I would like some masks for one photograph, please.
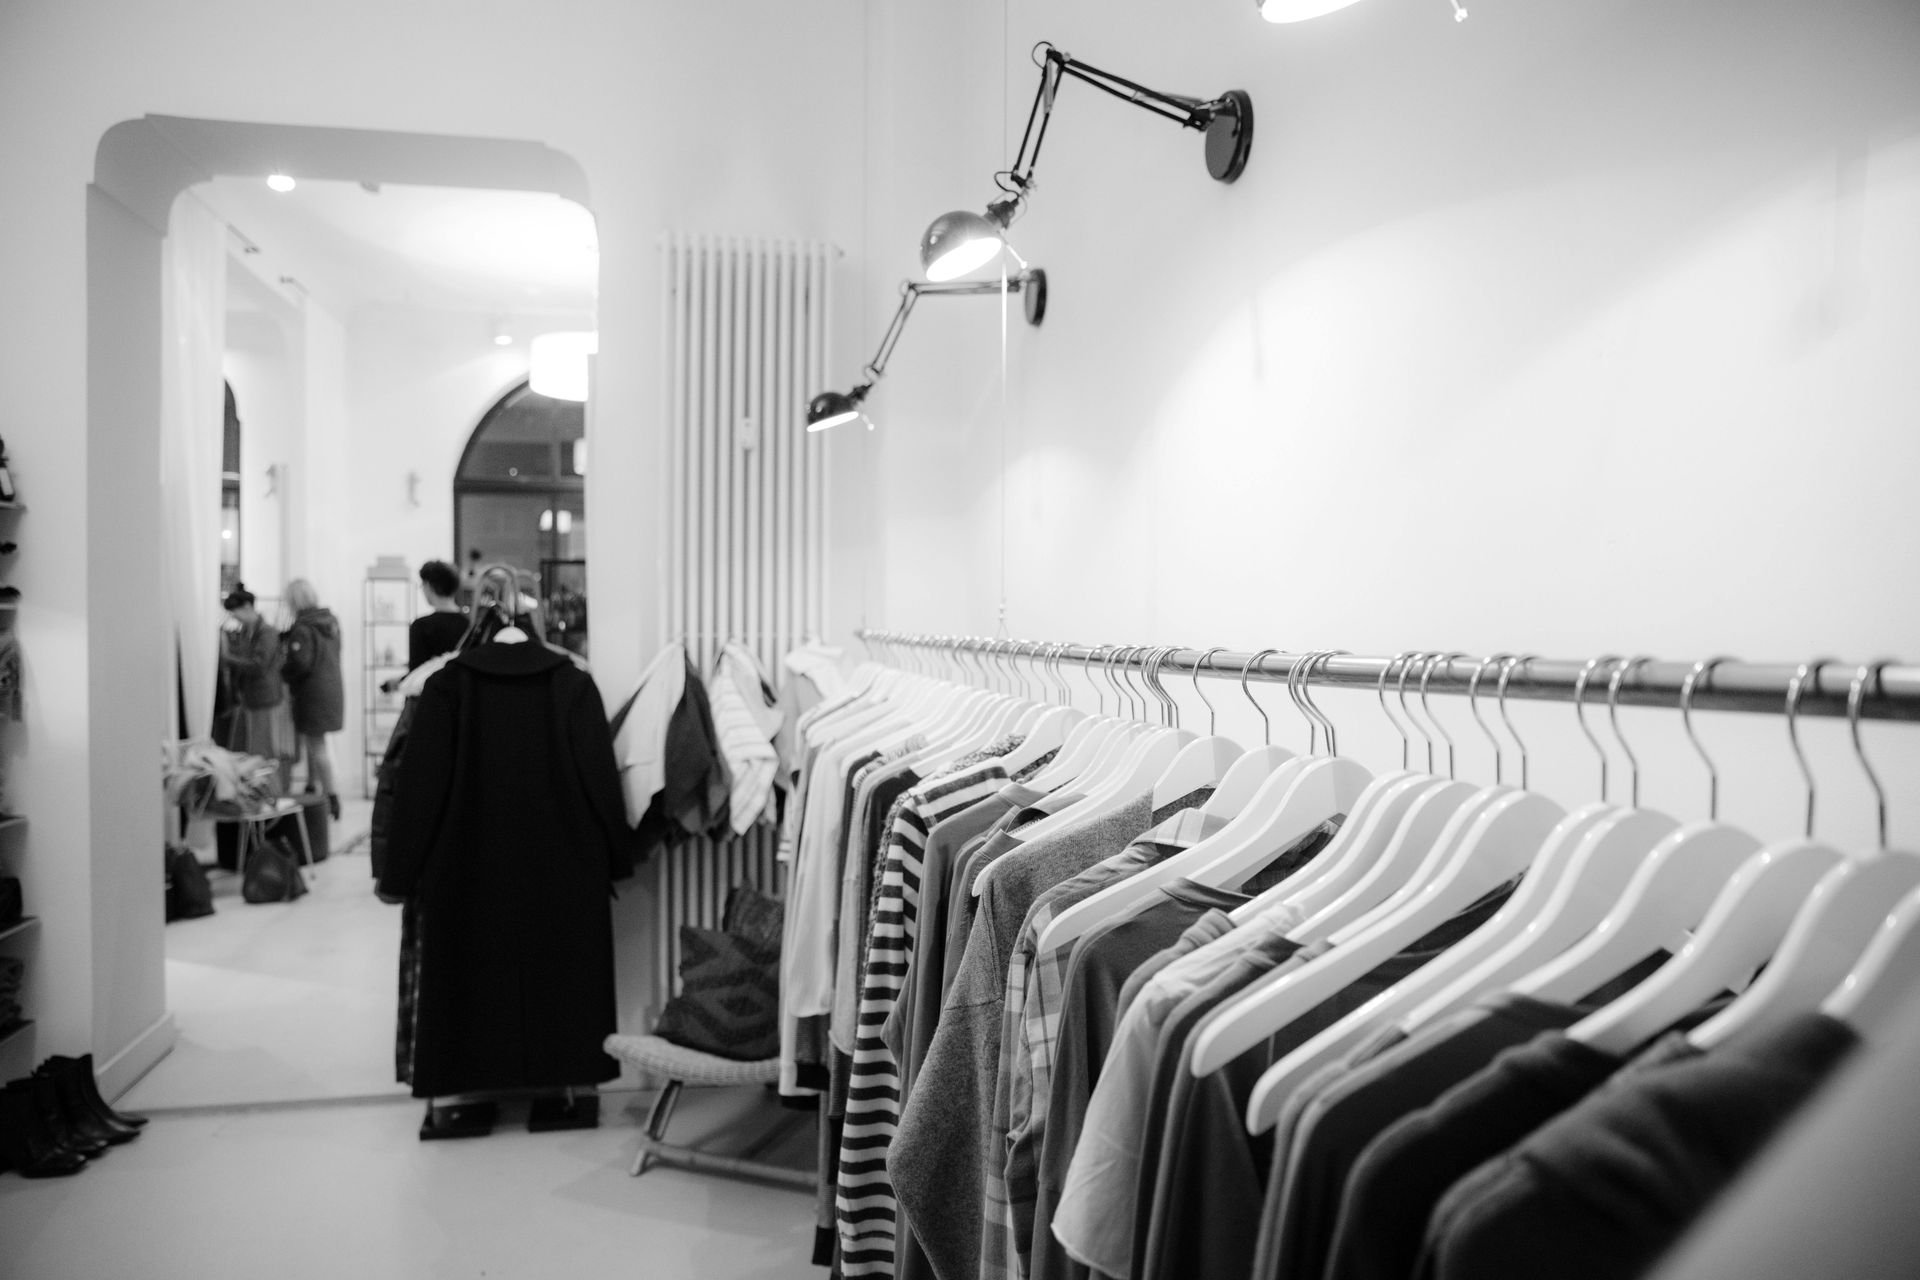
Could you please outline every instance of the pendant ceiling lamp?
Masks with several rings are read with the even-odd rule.
[[[1273,23],[1292,23],[1313,19],[1349,6],[1358,0],[1255,0],[1255,5],[1267,21]]]
[[[1004,232],[1019,214],[1032,187],[1033,174],[1062,78],[1071,77],[1204,134],[1206,168],[1213,179],[1231,183],[1243,172],[1252,145],[1253,109],[1250,94],[1232,89],[1210,102],[1156,91],[1084,63],[1043,42],[1034,48],[1042,76],[1014,165],[994,179],[1006,196],[989,204],[983,214],[962,210],[941,215],[927,229],[920,243],[921,262],[930,281],[952,280],[990,263],[1005,246]]]
[[[1002,282],[994,279],[970,282],[934,283],[912,281],[902,282],[902,298],[874,356],[863,371],[863,380],[847,392],[825,391],[813,396],[807,407],[807,432],[819,432],[860,418],[862,404],[883,372],[919,297],[998,295],[1002,292]],[[1044,270],[1031,267],[1005,279],[1005,292],[1022,294],[1024,315],[1030,325],[1039,325],[1045,316],[1047,300],[1047,282]]]

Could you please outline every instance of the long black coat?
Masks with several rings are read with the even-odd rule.
[[[426,683],[415,709],[395,791],[381,891],[406,898],[415,938],[402,957],[401,1076],[421,1098],[477,1090],[590,1084],[614,1078],[619,1067],[600,1047],[615,1025],[611,883],[628,852],[622,795],[607,717],[597,687],[567,656],[530,642],[480,645],[455,659]]]

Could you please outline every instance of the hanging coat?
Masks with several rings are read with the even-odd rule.
[[[468,1091],[592,1084],[616,1077],[619,1067],[600,1047],[616,1026],[610,901],[613,879],[627,853],[623,800],[605,711],[594,681],[564,654],[529,642],[483,644],[460,655],[427,681],[416,704],[394,791],[381,893],[406,898],[411,946],[403,947],[399,1075],[422,1098]]]

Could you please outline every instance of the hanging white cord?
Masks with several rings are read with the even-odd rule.
[[[1007,553],[1008,507],[1007,503],[1008,463],[1007,435],[1008,429],[1008,280],[1004,255],[1001,260],[1000,356],[1001,384],[999,484],[1000,558],[999,571],[998,636],[1009,636],[1007,620]],[[1003,80],[1002,93],[1003,125],[1003,147],[1007,141],[1010,123],[1008,113],[1008,68],[1007,46],[1009,35],[1007,0],[1003,0]]]

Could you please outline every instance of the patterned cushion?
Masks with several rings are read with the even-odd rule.
[[[729,892],[724,912],[723,930],[758,950],[771,951],[777,955],[781,945],[783,925],[783,905],[779,900],[768,897],[749,885],[738,885]]]
[[[683,925],[680,930],[681,953],[681,993],[668,1002],[654,1033],[670,1042],[735,1061],[755,1061],[776,1056],[779,1050],[778,1005],[778,950],[760,947],[725,932]]]

